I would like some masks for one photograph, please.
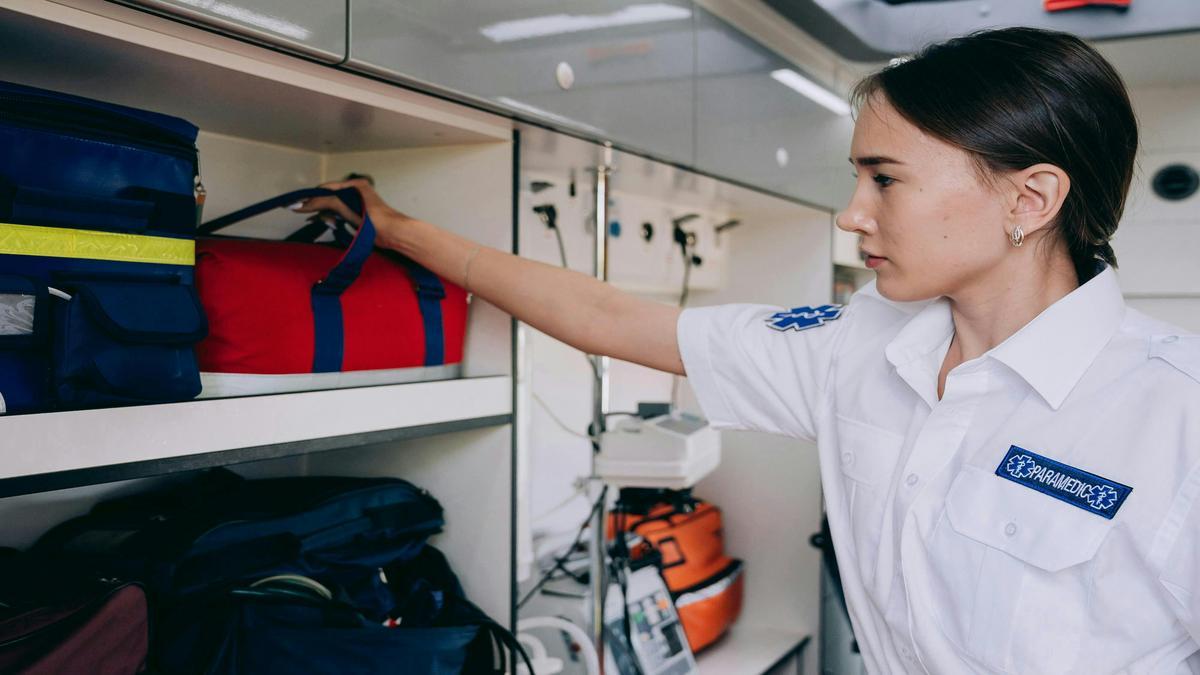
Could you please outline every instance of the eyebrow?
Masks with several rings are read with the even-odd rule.
[[[850,164],[860,166],[875,166],[883,164],[891,164],[904,165],[904,162],[884,156],[866,156],[868,157],[849,158]]]

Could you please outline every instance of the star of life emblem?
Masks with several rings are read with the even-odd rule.
[[[827,304],[818,307],[804,306],[793,308],[787,311],[776,313],[767,318],[768,325],[772,328],[782,331],[794,330],[799,331],[824,325],[826,322],[838,319],[844,310],[843,305]]]
[[[997,467],[996,475],[1084,510],[1109,519],[1113,518],[1133,488],[1095,474],[1043,456],[1013,445]]]

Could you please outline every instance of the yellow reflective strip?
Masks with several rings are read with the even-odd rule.
[[[74,229],[0,223],[0,254],[51,257],[181,265],[195,265],[195,242],[190,240]]]

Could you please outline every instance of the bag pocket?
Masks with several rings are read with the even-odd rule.
[[[71,284],[72,298],[56,307],[55,350],[55,387],[60,403],[69,407],[172,402],[193,399],[202,390],[193,346],[207,334],[207,324],[193,287],[164,281],[84,280]]]
[[[47,338],[49,305],[46,285],[32,278],[18,275],[0,274],[0,414],[26,412],[48,406],[50,401]]]
[[[690,588],[672,593],[680,620],[693,652],[697,653],[714,643],[730,628],[740,615],[743,603],[744,589],[743,563],[739,560],[731,560],[729,564],[714,576],[701,582]]]

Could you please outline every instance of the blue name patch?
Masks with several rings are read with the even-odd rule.
[[[1130,487],[1077,468],[1069,466],[1013,445],[996,470],[996,475],[1033,489],[1077,507],[1111,520],[1133,489]]]
[[[781,331],[794,330],[798,331],[819,326],[829,321],[836,320],[842,315],[843,305],[828,304],[815,308],[807,306],[797,307],[785,312],[779,312],[768,317],[767,322],[771,327]]]

